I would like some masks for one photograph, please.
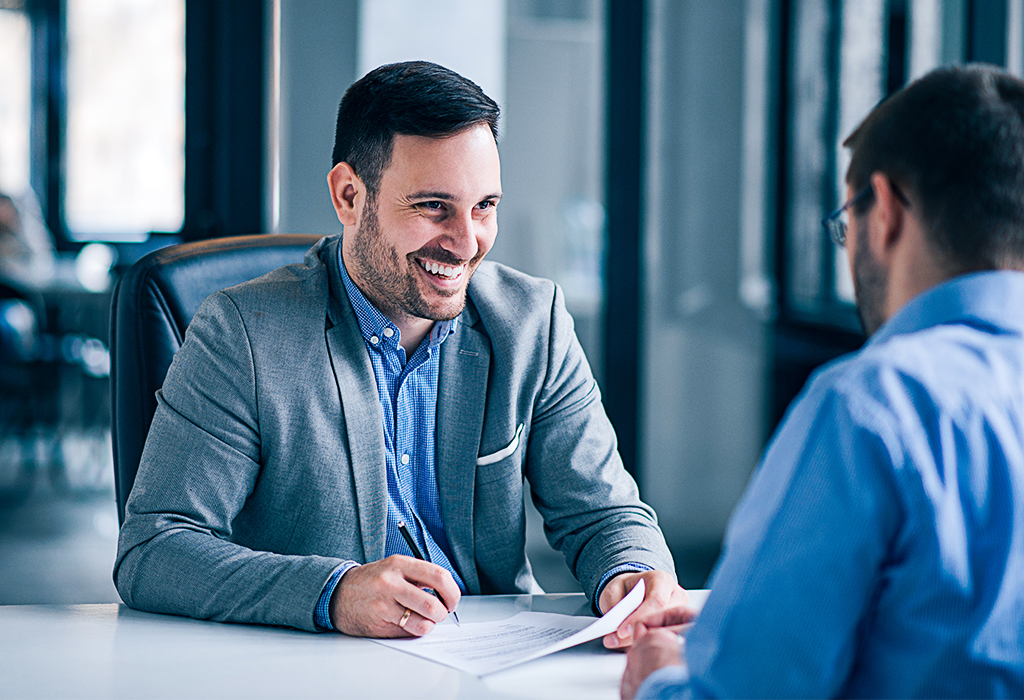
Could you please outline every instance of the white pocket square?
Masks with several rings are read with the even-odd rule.
[[[511,442],[504,448],[494,453],[479,457],[476,461],[477,466],[484,466],[492,464],[501,460],[513,454],[518,448],[522,433],[524,429],[524,424],[520,423],[518,427],[515,435]]]

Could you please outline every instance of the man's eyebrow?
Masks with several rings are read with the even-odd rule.
[[[407,195],[407,199],[412,200],[431,200],[454,201],[455,197],[449,193],[434,191],[421,191]],[[501,192],[497,192],[481,197],[480,201],[499,199],[503,196]]]
[[[433,191],[420,191],[407,195],[407,198],[411,200],[436,200],[453,201],[455,198],[449,193]]]

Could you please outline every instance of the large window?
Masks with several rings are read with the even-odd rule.
[[[0,0],[0,191],[39,202],[57,243],[96,240],[143,240],[153,231],[180,231],[184,219],[185,67],[185,0]]]
[[[184,77],[185,71],[184,0],[67,0],[67,96],[65,221],[70,235],[76,239],[144,238],[151,231],[179,231],[184,217]]]
[[[0,193],[21,194],[29,185],[30,171],[29,167],[31,107],[30,103],[31,49],[29,20],[20,3],[0,2],[0,18],[0,112]]]
[[[1024,4],[1019,0],[969,0],[961,3],[938,0],[794,0],[787,4],[787,45],[781,48],[788,59],[784,67],[785,171],[781,254],[780,309],[784,320],[855,331],[860,330],[853,307],[853,291],[845,250],[836,250],[821,230],[820,219],[845,199],[845,175],[850,158],[842,142],[881,99],[937,66],[977,59],[1006,66],[1019,72],[1024,68]]]

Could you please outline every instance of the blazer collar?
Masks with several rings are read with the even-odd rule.
[[[349,458],[355,489],[357,511],[365,562],[383,559],[387,512],[386,455],[379,401],[373,371],[356,317],[344,288],[338,264],[338,248],[341,236],[329,238],[319,252],[320,260],[327,270],[329,298],[325,335],[332,367],[340,394]]]
[[[476,464],[483,427],[491,349],[490,341],[483,329],[471,300],[467,300],[457,332],[444,343],[441,353],[436,421],[437,443],[437,473],[442,518],[455,565],[471,594],[480,594],[480,582],[477,574],[474,540],[474,512]]]

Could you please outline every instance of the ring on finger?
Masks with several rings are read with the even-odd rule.
[[[412,612],[410,609],[406,608],[404,613],[400,619],[398,623],[399,627],[404,629],[407,623],[411,616]]]

